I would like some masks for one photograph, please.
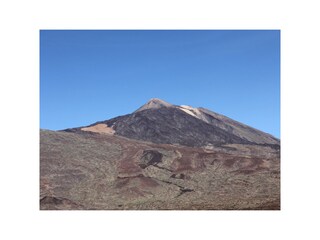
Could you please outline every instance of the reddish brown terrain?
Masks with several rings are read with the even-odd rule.
[[[200,210],[211,209],[220,210],[243,209],[271,209],[276,210],[280,209],[280,145],[273,143],[253,143],[247,139],[258,139],[257,135],[252,135],[242,129],[240,134],[230,127],[234,135],[230,136],[225,131],[215,130],[219,136],[224,139],[224,144],[207,143],[202,146],[190,146],[177,143],[160,143],[150,140],[144,141],[117,134],[117,128],[115,122],[100,123],[96,128],[94,124],[85,128],[79,128],[66,131],[56,131],[40,130],[40,209],[85,209],[89,210],[116,209],[196,209]],[[137,123],[133,122],[134,117],[130,116],[130,123],[148,131],[145,125],[141,127],[141,117]],[[276,141],[268,135],[264,135],[261,141]],[[247,140],[241,141],[242,135],[246,136]],[[122,126],[123,122],[119,122],[118,129]],[[141,134],[140,128],[135,136]],[[162,138],[166,140],[176,138]],[[145,108],[140,111],[149,111]],[[131,129],[138,128],[132,125]]]

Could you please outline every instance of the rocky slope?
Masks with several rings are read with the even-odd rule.
[[[123,136],[128,138],[152,142],[155,143],[176,144],[194,147],[209,146],[216,145],[237,143],[242,144],[254,144],[279,145],[279,140],[270,135],[233,120],[224,116],[203,108],[193,108],[189,106],[176,106],[159,99],[151,99],[150,101],[131,114],[114,118],[109,120],[98,122],[89,126],[92,128],[98,125],[103,125],[113,130],[115,135]],[[68,129],[65,131],[74,132],[85,129],[83,128],[77,128],[75,129]]]
[[[108,120],[95,123],[89,126],[58,131],[40,130],[40,209],[170,209],[280,209],[280,147],[279,140],[267,134],[223,116],[205,109],[173,105],[158,99],[153,99],[133,113]]]
[[[86,132],[82,134],[65,132],[41,131],[40,158],[40,209],[47,209],[209,209],[280,209],[280,172],[279,151],[266,146],[235,144],[219,147],[215,147],[210,150],[200,148],[143,142],[112,135]]]

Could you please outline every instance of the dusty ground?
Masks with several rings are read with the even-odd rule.
[[[106,125],[108,124],[96,124],[96,125],[89,127],[81,128],[82,131],[94,132],[99,133],[109,134],[113,134],[116,132],[111,128]]]
[[[280,161],[279,150],[266,146],[235,144],[207,149],[149,143],[112,135],[87,132],[82,134],[65,132],[41,131],[40,140],[40,209],[164,209],[197,209],[201,210],[210,209],[228,210],[233,209],[280,209]]]

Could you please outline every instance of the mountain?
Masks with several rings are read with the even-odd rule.
[[[135,111],[136,112],[142,111],[148,109],[158,109],[164,107],[168,107],[166,108],[173,107],[173,105],[162,100],[157,98],[153,98],[151,99],[145,104]]]
[[[189,106],[179,106],[171,104],[159,99],[153,98],[148,102],[133,113],[108,120],[98,122],[87,127],[74,129],[68,129],[65,131],[77,131],[81,130],[99,132],[98,127],[103,131],[109,129],[113,134],[137,140],[149,141],[155,143],[176,144],[194,147],[202,147],[214,145],[229,144],[235,143],[244,144],[252,144],[279,145],[279,140],[270,135],[240,123],[224,116],[203,108],[193,108]]]
[[[159,99],[154,98],[130,114],[94,123],[88,126],[78,127],[60,131],[40,130],[40,210],[64,209],[119,209],[215,209],[219,210],[232,209],[280,209],[280,141],[268,134],[206,109],[174,105]]]

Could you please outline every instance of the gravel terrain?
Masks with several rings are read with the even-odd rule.
[[[171,104],[159,99],[152,99],[133,113],[81,127],[68,129],[61,131],[40,131],[40,209],[175,209],[215,209],[219,210],[242,209],[280,209],[280,140],[268,134],[219,114],[203,108],[195,108],[185,105],[179,106]]]
[[[80,133],[60,132],[41,130],[40,135],[40,209],[75,209],[99,210],[106,209],[176,209],[196,209],[200,210],[211,209],[225,210],[238,209],[280,209],[280,162],[279,149],[275,149],[269,146],[246,144],[230,144],[223,146],[213,146],[209,149],[204,148],[152,143],[129,139],[115,135],[84,132]]]

